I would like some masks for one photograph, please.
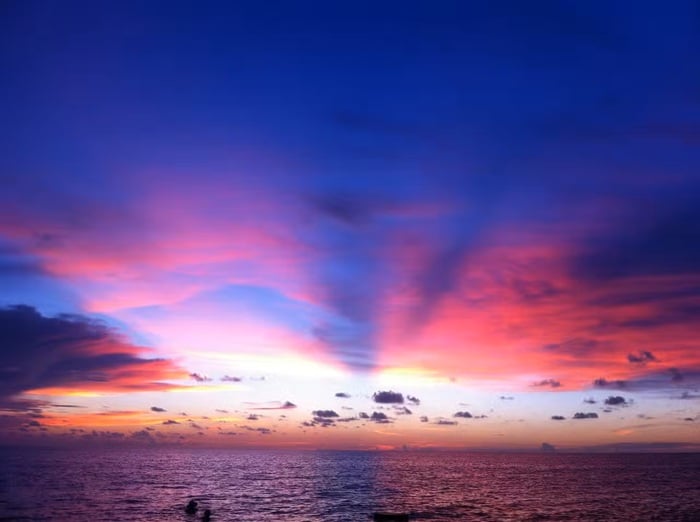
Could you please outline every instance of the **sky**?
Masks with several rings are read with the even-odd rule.
[[[319,449],[539,449],[543,441],[562,450],[618,449],[696,451],[700,448],[700,67],[700,10],[696,2],[377,2],[69,2],[3,1],[0,19],[0,445],[166,445]]]

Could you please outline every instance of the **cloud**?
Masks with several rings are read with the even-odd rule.
[[[151,411],[159,413],[164,412],[168,411],[167,410],[163,408],[155,406],[152,406],[150,409]]]
[[[628,404],[627,400],[624,397],[620,396],[610,396],[605,399],[604,403],[607,405],[614,406],[627,406]]]
[[[259,420],[259,416],[255,414],[249,414],[246,418],[246,419],[251,421],[255,421]]]
[[[599,378],[594,380],[593,385],[599,388],[615,388],[619,389],[627,387],[627,381],[623,380],[608,381],[607,379],[603,378]]]
[[[168,359],[143,359],[148,350],[130,343],[121,335],[103,323],[82,315],[63,314],[53,317],[44,316],[31,306],[19,305],[0,309],[0,402],[23,392],[50,389],[121,392],[154,391],[178,388],[164,381],[184,378],[185,373]]]
[[[573,419],[596,419],[598,418],[598,414],[593,412],[586,413],[580,412],[578,412],[574,414]]]
[[[384,424],[392,422],[388,416],[382,412],[378,412],[374,411],[370,417],[370,419],[372,422]]]
[[[421,416],[419,419],[421,423],[425,423],[429,422],[429,418],[426,416]]]
[[[531,385],[534,387],[546,387],[557,388],[561,386],[561,383],[557,380],[553,379],[549,378],[551,379],[546,379],[536,382]]]
[[[373,397],[374,402],[382,404],[404,404],[404,398],[402,394],[397,392],[389,391],[380,391],[373,394],[372,399]]]
[[[336,394],[335,392],[335,397],[340,398],[350,398],[351,396],[350,394],[343,392],[337,392]]]
[[[268,435],[272,433],[272,430],[268,428],[264,427],[253,427],[245,425],[244,425],[240,428],[251,432],[256,432],[262,435]]]
[[[546,345],[543,347],[545,351],[577,357],[584,358],[594,354],[601,346],[601,342],[593,338],[585,338],[578,337],[559,343],[554,343]]]
[[[591,398],[587,398],[583,400],[584,403],[589,404],[595,404],[598,402],[595,399]]]
[[[576,265],[577,275],[603,283],[632,276],[668,276],[680,274],[697,274],[700,266],[700,209],[691,198],[678,198],[674,200],[667,200],[650,214],[642,205],[633,214],[634,225],[623,228],[611,228],[604,237],[598,236],[592,239],[587,252],[578,259]]]
[[[441,418],[432,423],[438,425],[448,425],[453,426],[458,424],[458,422],[457,421],[453,421]]]
[[[609,381],[603,378],[596,379],[593,383],[595,387],[600,388],[613,389],[631,391],[674,391],[681,387],[689,389],[693,389],[700,385],[700,369],[696,366],[694,367],[684,368],[682,372],[678,368],[674,367],[663,369],[655,369],[642,374],[638,374],[631,378],[626,380]]]
[[[335,418],[339,417],[338,413],[332,410],[315,410],[311,413],[315,416],[321,418]]]
[[[343,417],[341,418],[335,419],[336,422],[350,422],[359,421],[359,418],[357,417]]]
[[[557,421],[565,420],[565,417],[560,415],[554,415],[550,417],[552,418],[550,419]]]
[[[223,382],[241,382],[243,379],[240,377],[225,375],[219,379]]]
[[[368,414],[364,412],[360,412],[358,415],[359,418],[362,419],[368,419],[371,417]]]
[[[499,399],[502,400],[506,400],[510,401],[514,400],[514,397],[512,396],[500,396]]]
[[[296,404],[289,401],[282,402],[276,401],[271,402],[273,403],[267,403],[263,406],[256,406],[249,409],[256,410],[282,410],[293,409],[297,407]],[[249,404],[255,404],[253,403],[246,403]]]
[[[544,442],[541,445],[541,450],[542,452],[551,453],[555,452],[556,450],[555,446],[551,444]]]
[[[459,418],[471,418],[473,417],[471,413],[467,411],[458,411],[452,415],[454,416],[452,417]]]
[[[202,375],[198,373],[191,373],[190,372],[189,377],[199,383],[210,382],[212,381],[212,379],[206,376]]]
[[[409,395],[408,394],[406,398],[408,402],[414,405],[420,405],[421,403],[420,399],[419,399],[416,397]]]
[[[630,363],[643,365],[649,362],[658,362],[658,359],[649,351],[639,351],[637,355],[633,354],[628,354],[627,358]]]
[[[413,413],[410,409],[405,406],[401,407],[395,405],[394,410],[398,415],[412,415]]]
[[[181,424],[177,421],[173,420],[169,419],[170,420],[163,421],[162,424],[165,425],[176,425]]]

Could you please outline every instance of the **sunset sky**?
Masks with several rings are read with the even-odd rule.
[[[696,2],[635,3],[621,2],[97,2],[3,1],[0,13],[0,444],[191,445],[221,447],[538,449],[544,441],[562,449],[613,448],[696,450],[700,449],[700,67],[700,9]]]

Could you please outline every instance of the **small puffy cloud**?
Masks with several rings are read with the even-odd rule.
[[[620,396],[610,396],[604,400],[605,404],[611,406],[624,406],[629,405],[627,401],[624,397]]]
[[[344,398],[342,399],[350,398],[351,396],[350,394],[343,392],[339,392],[335,393],[335,395],[336,398]]]
[[[169,419],[167,420],[162,422],[163,425],[176,425],[180,424],[179,422],[171,419]]]
[[[449,425],[453,426],[458,424],[457,421],[453,421],[445,419],[438,419],[438,420],[433,423],[433,424],[440,425]]]
[[[410,409],[404,406],[403,407],[395,406],[394,409],[398,415],[412,415],[413,413]]]
[[[589,404],[595,404],[598,402],[595,399],[591,398],[587,398],[583,400],[584,403]]]
[[[282,402],[276,401],[265,403],[247,403],[248,405],[255,406],[250,408],[256,410],[282,410],[293,409],[297,407],[295,404],[289,401]]]
[[[453,417],[458,418],[471,418],[473,417],[471,413],[467,411],[456,411],[458,412],[454,413]]]
[[[598,418],[598,414],[593,412],[586,413],[580,412],[578,412],[574,414],[573,418],[576,419],[596,419]]]
[[[212,381],[212,379],[208,377],[195,372],[189,374],[189,377],[199,383],[210,382]]]
[[[151,411],[159,413],[164,412],[168,411],[167,410],[163,408],[155,406],[152,406],[150,409]]]
[[[648,351],[639,351],[638,354],[628,354],[627,359],[632,364],[636,364],[643,365],[650,362],[658,362],[658,359],[654,356],[652,352]]]
[[[607,379],[603,378],[599,378],[594,380],[593,385],[598,388],[624,388],[627,386],[627,382],[623,380],[608,381]]]
[[[374,393],[372,397],[374,402],[382,404],[404,404],[404,398],[402,394],[397,392],[389,391],[379,391]]]
[[[358,415],[359,418],[364,419],[368,419],[370,418],[368,414],[364,412],[360,412]]]
[[[500,396],[499,399],[502,400],[514,400],[514,397],[512,396]]]
[[[382,412],[378,412],[374,411],[370,417],[371,422],[386,424],[384,423],[389,423],[393,422],[387,417],[387,415]]]
[[[225,382],[241,382],[243,378],[235,376],[223,375],[225,376],[221,377],[220,381]]]
[[[552,418],[550,419],[557,421],[565,420],[565,417],[560,415],[554,415],[550,417]]]
[[[544,379],[539,381],[532,384],[533,387],[546,387],[557,388],[561,386],[561,385],[560,381],[554,379],[548,378],[550,379]]]
[[[251,414],[247,416],[246,419],[251,421],[255,421],[259,420],[259,416],[255,414]]]
[[[310,423],[314,426],[319,425],[322,427],[334,427],[335,425],[335,418],[322,417],[318,416],[314,416],[312,422]]]
[[[409,395],[408,394],[406,398],[408,402],[414,405],[420,405],[421,401],[417,397]]]
[[[556,451],[556,450],[555,446],[544,441],[541,445],[541,451],[543,452],[552,453]]]
[[[421,416],[420,418],[420,422],[425,423],[429,422],[429,418],[426,416]]]
[[[335,418],[339,417],[338,413],[333,410],[316,410],[311,413],[316,417],[323,418]]]

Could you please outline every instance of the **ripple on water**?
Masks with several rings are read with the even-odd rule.
[[[213,509],[216,521],[246,521],[283,520],[287,522],[369,520],[373,511],[410,512],[413,520],[440,521],[469,520],[499,521],[598,520],[627,522],[631,520],[700,521],[700,455],[499,455],[477,454],[338,452],[279,452],[162,449],[147,451],[40,451],[4,453],[0,475],[0,519],[37,520],[152,521],[156,520],[193,521],[183,511],[190,497],[199,500],[201,510]]]

